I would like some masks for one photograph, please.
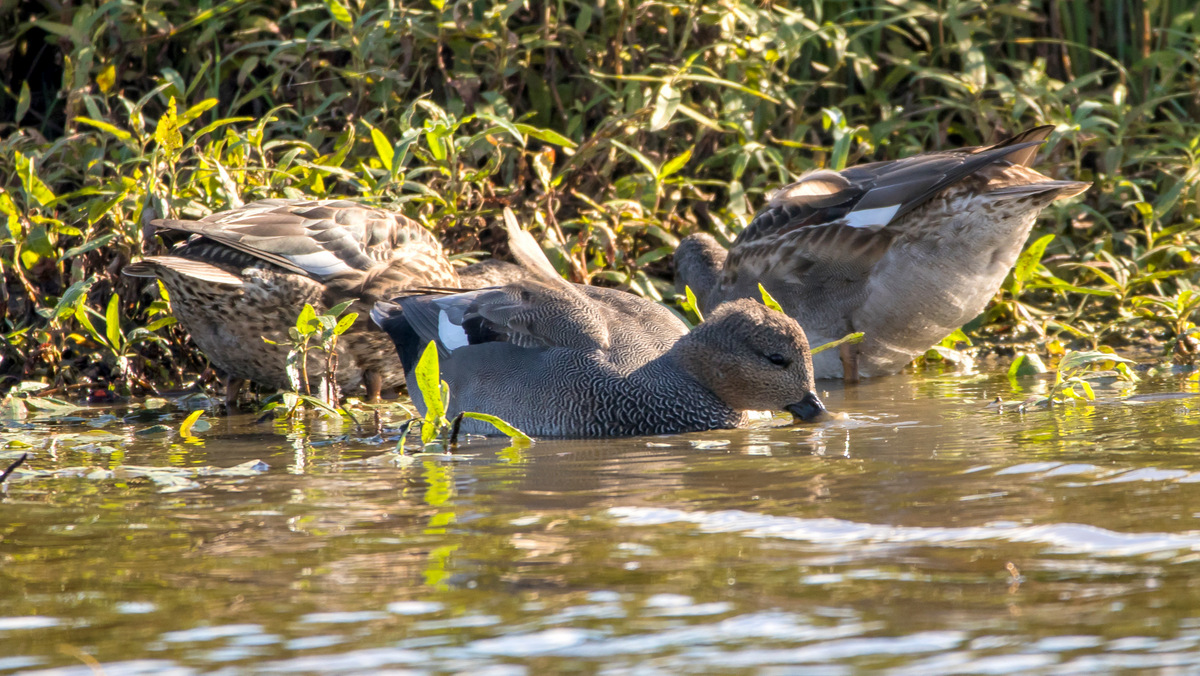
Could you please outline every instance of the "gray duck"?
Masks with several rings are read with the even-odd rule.
[[[1082,193],[1091,183],[1051,179],[1029,167],[1053,127],[1043,125],[992,145],[931,152],[897,160],[858,165],[841,171],[818,170],[779,190],[726,251],[712,236],[700,232],[683,239],[675,254],[677,290],[691,287],[703,312],[735,299],[759,296],[760,282],[802,327],[815,346],[854,332],[864,332],[864,341],[856,346],[842,345],[840,364],[833,349],[816,356],[814,365],[817,378],[844,377],[847,381],[897,372],[914,358],[979,314],[997,291],[1018,256],[1038,214],[1052,202]]]
[[[377,401],[383,389],[403,386],[405,376],[387,335],[370,328],[366,315],[376,301],[389,298],[406,288],[427,285],[456,285],[460,280],[435,237],[420,224],[396,212],[342,200],[303,200],[269,199],[210,215],[198,221],[163,219],[151,221],[158,228],[189,233],[191,237],[164,256],[147,257],[124,268],[124,275],[160,279],[169,292],[172,311],[210,362],[227,377],[226,402],[232,406],[245,380],[280,389],[290,389],[285,363],[290,341],[288,333],[306,302],[320,313],[347,300],[355,301],[348,311],[361,315],[349,331],[339,337],[336,348],[337,384],[342,393],[364,388],[367,400]],[[318,350],[309,354],[309,374],[325,373],[325,355]]]
[[[390,335],[409,377],[409,392],[420,411],[426,408],[412,373],[423,350],[433,340],[439,352],[442,379],[450,386],[449,416],[469,410],[498,416],[534,436],[592,438],[675,433],[743,426],[749,410],[788,410],[801,420],[813,420],[825,412],[814,390],[810,355],[803,329],[791,318],[750,299],[726,304],[693,331],[662,305],[623,291],[572,284],[557,275],[531,237],[507,217],[511,249],[529,276],[506,286],[449,295],[435,294],[409,295],[375,305],[371,318]],[[484,434],[496,432],[488,424],[465,418],[462,431]]]

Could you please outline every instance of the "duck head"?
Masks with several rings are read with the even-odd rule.
[[[827,413],[815,390],[811,355],[806,335],[795,320],[754,300],[742,299],[723,304],[705,321],[679,342],[672,351],[683,367],[695,378],[732,408],[739,410],[786,410],[803,421],[817,420]]]

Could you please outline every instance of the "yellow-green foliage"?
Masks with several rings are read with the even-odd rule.
[[[1130,0],[1053,2],[747,2],[536,0],[408,3],[329,0],[291,4],[253,0],[195,3],[86,1],[0,8],[0,84],[0,267],[0,333],[4,333],[0,389],[23,379],[130,387],[177,385],[204,364],[168,321],[158,287],[118,276],[120,267],[133,258],[166,250],[146,226],[156,216],[196,217],[261,197],[351,195],[395,206],[429,224],[454,250],[475,250],[492,241],[480,228],[506,205],[547,229],[559,250],[554,263],[574,279],[620,285],[655,298],[669,289],[669,255],[680,236],[701,227],[729,240],[746,224],[766,192],[805,171],[988,141],[1035,124],[1057,124],[1044,172],[1097,183],[1082,201],[1051,209],[1032,239],[1049,243],[985,316],[985,330],[1062,332],[1095,342],[1138,323],[1168,333],[1193,328],[1171,299],[1192,288],[1200,125],[1198,19],[1191,2]],[[113,316],[120,330],[87,329],[81,319]]]

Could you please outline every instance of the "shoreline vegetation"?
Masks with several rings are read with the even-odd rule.
[[[1199,349],[1193,315],[1200,303],[1194,259],[1200,252],[1200,16],[1192,2],[1124,0],[925,3],[908,0],[785,3],[589,0],[548,3],[535,0],[399,3],[334,0],[299,4],[230,0],[199,4],[109,2],[10,4],[0,15],[0,271],[0,394],[34,380],[60,398],[109,397],[183,390],[213,375],[171,315],[163,287],[119,275],[122,266],[173,245],[148,225],[154,217],[194,218],[266,197],[348,197],[399,210],[428,226],[453,254],[506,256],[500,213],[505,206],[542,238],[555,267],[572,281],[615,286],[673,304],[671,254],[681,237],[702,229],[728,244],[774,189],[805,172],[988,142],[1042,123],[1056,126],[1035,167],[1052,177],[1094,182],[1085,195],[1047,209],[1034,228],[1025,253],[987,311],[964,329],[979,350],[1005,353],[1016,346],[1050,357],[1072,350],[1159,344],[1159,355],[1190,364]]]

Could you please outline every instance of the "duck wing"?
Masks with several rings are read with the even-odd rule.
[[[600,308],[594,303],[580,301],[581,294],[568,294],[556,287],[537,280],[524,280],[507,286],[450,294],[425,293],[398,297],[389,302],[377,303],[371,313],[372,319],[393,337],[407,369],[413,366],[406,359],[416,357],[430,341],[435,342],[444,358],[460,348],[491,342],[506,342],[522,347],[540,349],[561,348],[584,351],[607,350],[609,346],[608,325]]]
[[[1054,127],[1043,125],[993,145],[932,152],[898,160],[863,164],[842,171],[818,170],[779,190],[735,241],[725,266],[724,283],[746,275],[761,276],[786,264],[800,277],[820,265],[832,276],[859,280],[883,256],[897,233],[886,227],[927,203],[944,190],[996,162],[1025,166],[1032,161],[1037,149]]]
[[[442,257],[440,245],[424,227],[401,214],[344,200],[305,201],[273,199],[255,202],[233,210],[215,213],[198,221],[159,219],[151,222],[156,226],[200,236],[293,272],[324,281],[343,275],[365,272],[389,262],[398,257]],[[178,251],[183,254],[200,240],[193,239]]]

